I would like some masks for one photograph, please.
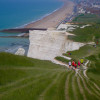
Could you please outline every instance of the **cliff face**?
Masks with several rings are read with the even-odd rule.
[[[70,41],[67,39],[67,34],[65,32],[61,32],[52,30],[42,31],[37,31],[33,30],[35,31],[30,31],[29,37],[30,43],[29,49],[28,51],[28,55],[26,56],[30,57],[44,60],[53,60],[56,56],[60,56],[67,51],[75,50],[80,48],[80,47],[84,45],[84,44],[76,42]]]

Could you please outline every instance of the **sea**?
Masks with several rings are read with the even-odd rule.
[[[62,0],[0,0],[0,30],[5,29],[14,28],[23,27],[27,24],[39,20],[55,11],[61,7],[62,7],[63,3],[63,2],[60,1]],[[26,50],[25,54],[27,54],[28,49],[29,45],[29,39],[27,38],[4,38],[4,37],[2,38],[0,37],[0,52],[4,51],[5,52],[15,53],[18,49],[18,48],[22,48],[21,47],[25,49]],[[13,36],[19,35],[22,33],[0,33],[0,36]]]

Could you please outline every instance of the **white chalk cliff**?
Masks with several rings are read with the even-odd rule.
[[[79,49],[79,48],[85,44],[82,43],[74,42],[67,39],[67,37],[68,33],[54,30],[41,31],[35,30],[34,31],[30,31],[29,37],[30,43],[28,53],[27,57],[28,56],[29,57],[45,60],[53,60],[56,56],[60,56],[67,51],[70,51]]]

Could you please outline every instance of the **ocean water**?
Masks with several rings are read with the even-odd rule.
[[[37,20],[42,18],[47,15],[51,13],[55,10],[61,7],[64,4],[59,0],[0,0],[0,31],[1,29],[14,28],[19,27],[23,27],[24,25]],[[24,39],[20,38],[21,39],[15,38],[0,38],[0,51],[5,50],[5,49],[9,51],[9,49],[13,48],[17,46],[24,46],[29,44],[29,40],[28,39]],[[17,35],[19,34],[13,33],[0,33],[0,36],[8,36]]]

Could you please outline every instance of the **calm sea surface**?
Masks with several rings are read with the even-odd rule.
[[[4,29],[11,28],[21,27],[33,21],[35,21],[42,18],[43,17],[51,13],[55,10],[59,8],[64,4],[58,0],[0,0],[0,29]],[[0,38],[0,51],[4,50],[14,52],[19,48],[17,47],[21,47],[24,46],[24,47],[28,46],[29,42],[29,40],[28,39],[8,38]],[[9,33],[0,33],[0,36],[6,36],[15,35],[19,35],[15,33],[12,34],[12,33],[7,34]]]

